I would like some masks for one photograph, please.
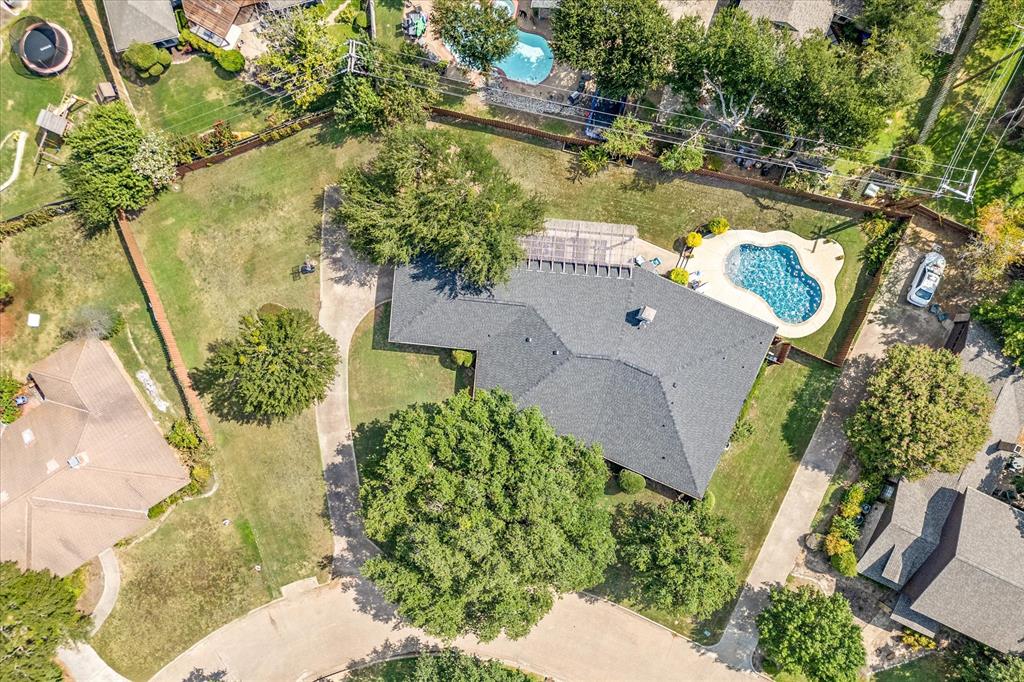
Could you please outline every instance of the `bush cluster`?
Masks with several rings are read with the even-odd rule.
[[[452,359],[455,364],[460,367],[472,367],[474,360],[474,355],[471,351],[458,349],[456,349],[451,352]]]
[[[236,141],[230,123],[226,121],[220,121],[215,124],[212,130],[202,135],[193,134],[176,137],[172,144],[175,161],[179,164],[191,163],[196,160],[219,153],[225,150]]]
[[[714,235],[721,235],[725,233],[730,229],[730,225],[727,219],[721,215],[710,220],[706,228]]]
[[[20,409],[15,404],[14,399],[21,388],[22,384],[18,381],[9,373],[0,374],[0,422],[7,424],[13,423],[20,415]]]
[[[646,480],[642,475],[627,469],[621,469],[617,477],[619,486],[622,491],[629,495],[635,495],[645,489],[646,485]]]
[[[87,338],[94,338],[108,340],[117,336],[122,332],[126,324],[125,320],[120,312],[102,306],[90,305],[84,305],[77,309],[62,332],[63,337],[68,340]]]
[[[695,231],[691,231],[686,235],[685,240],[686,246],[690,248],[694,248],[698,247],[702,244],[703,240],[703,236],[699,232]]]
[[[856,520],[861,512],[861,505],[865,502],[868,489],[864,483],[856,482],[847,490],[831,523],[830,530],[825,539],[825,549],[831,560],[833,567],[844,576],[851,577],[857,574],[856,559],[852,545],[860,538],[861,532]]]
[[[876,274],[897,246],[903,233],[903,223],[889,220],[881,214],[875,214],[861,224],[861,230],[867,241],[862,257],[866,264],[870,274]]]
[[[157,77],[166,71],[171,64],[171,56],[168,51],[148,43],[133,43],[123,54],[124,60],[143,78]]]
[[[730,443],[739,443],[753,435],[754,428],[752,422],[744,417],[740,417],[734,425],[729,440]]]
[[[931,650],[937,648],[937,643],[931,638],[925,635],[906,628],[900,637],[901,642],[910,649],[915,652],[923,650]]]
[[[183,464],[189,468],[190,482],[183,488],[155,505],[148,510],[148,517],[152,519],[161,516],[170,508],[181,501],[201,494],[207,489],[212,477],[212,469],[209,461],[211,453],[209,447],[201,437],[197,425],[190,420],[180,418],[175,420],[166,437],[167,442],[178,451]]]
[[[289,125],[264,133],[259,136],[261,141],[266,142],[271,142],[280,140],[292,136],[301,130],[301,124],[296,122]]]
[[[225,50],[199,37],[189,30],[184,28],[179,35],[179,44],[186,44],[194,49],[211,55],[222,69],[231,73],[237,73],[245,68],[245,57],[237,50]]]
[[[64,205],[60,206],[46,206],[29,212],[16,219],[0,222],[0,241],[26,230],[47,224],[55,218],[68,212],[71,205]]]
[[[684,286],[689,283],[689,272],[685,269],[676,267],[671,270],[670,271],[668,276],[671,281]]]
[[[604,147],[595,145],[583,149],[576,157],[575,169],[578,174],[585,177],[592,177],[608,166],[611,160],[609,153]]]

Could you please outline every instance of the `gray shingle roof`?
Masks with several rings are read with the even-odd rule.
[[[982,492],[968,488],[959,499],[949,516],[943,539],[949,550],[935,552],[904,590],[905,606],[913,614],[918,614],[962,633],[1002,652],[1024,652],[1024,519],[1024,513]]]
[[[169,0],[104,0],[104,8],[114,47],[117,52],[124,52],[134,43],[157,43],[177,38],[179,34],[175,17]]]
[[[614,277],[517,267],[508,283],[480,293],[457,288],[453,276],[428,263],[396,268],[389,339],[396,342],[474,350],[478,353],[476,383],[479,388],[505,387],[521,405],[538,405],[555,429],[603,446],[605,458],[688,495],[702,496],[728,441],[731,430],[776,330],[771,325],[644,270],[633,269],[631,276]],[[653,323],[638,328],[633,317],[644,304],[658,310]]]
[[[764,17],[776,24],[781,24],[793,29],[800,37],[816,29],[827,35],[835,10],[832,0],[741,0],[739,7],[755,18]]]
[[[998,343],[982,326],[974,324],[969,329],[965,347],[960,356],[965,370],[985,380],[997,403],[990,422],[992,433],[973,461],[959,474],[935,473],[916,481],[900,481],[895,497],[858,563],[859,573],[902,592],[892,619],[930,635],[943,624],[996,648],[1020,651],[1024,633],[1024,616],[1019,609],[1008,609],[1005,605],[1024,601],[1024,518],[1011,507],[987,495],[1004,461],[993,453],[995,440],[1016,440],[1024,424],[1024,375],[1000,353]]]

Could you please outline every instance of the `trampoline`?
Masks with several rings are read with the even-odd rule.
[[[59,25],[44,21],[39,21],[28,26],[18,44],[19,55],[26,68],[39,75],[54,75],[66,68],[71,60],[72,52],[72,40],[66,31]]]

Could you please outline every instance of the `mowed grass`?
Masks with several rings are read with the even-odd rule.
[[[18,180],[0,195],[0,218],[8,218],[64,196],[64,186],[55,168],[48,171],[44,160],[37,169],[32,162],[38,150],[36,118],[40,110],[51,104],[57,106],[66,93],[73,93],[92,102],[92,95],[98,83],[107,80],[91,29],[85,16],[80,14],[76,0],[34,0],[17,21],[2,28],[2,54],[0,58],[0,82],[2,86],[0,97],[0,141],[15,129],[29,133]],[[73,41],[73,54],[69,67],[55,77],[41,77],[33,74],[26,69],[10,43],[12,33],[29,17],[37,17],[57,23],[67,31]],[[0,182],[6,181],[12,170],[14,155],[2,154],[0,169]],[[83,113],[80,109],[73,118],[80,118]],[[13,138],[7,143],[13,146]]]
[[[849,331],[858,304],[870,280],[861,258],[866,242],[859,227],[864,217],[858,212],[831,210],[826,205],[796,200],[782,195],[707,178],[670,177],[654,168],[638,164],[637,170],[613,166],[594,177],[576,181],[572,179],[570,155],[546,145],[487,133],[480,129],[459,127],[469,135],[485,143],[509,172],[527,189],[536,192],[547,201],[547,217],[633,224],[638,226],[641,238],[671,250],[682,235],[718,216],[725,216],[734,228],[764,231],[788,230],[809,239],[828,238],[837,241],[845,252],[844,264],[836,282],[837,298],[836,310],[826,324],[813,334],[793,341],[798,346],[816,355],[832,358]]]
[[[128,87],[132,101],[142,114],[145,123],[174,135],[183,135],[205,131],[221,120],[228,121],[236,132],[255,132],[264,126],[272,99],[257,88],[220,68],[213,59],[204,55],[195,55],[187,62],[173,65],[157,79],[148,79],[140,84],[128,80]]]
[[[873,682],[936,682],[943,680],[950,679],[942,654],[929,654],[910,662],[876,674],[873,678]]]
[[[13,302],[0,313],[0,368],[23,380],[30,366],[58,348],[64,341],[64,333],[79,309],[87,307],[99,308],[123,315],[126,323],[124,331],[112,340],[111,344],[130,375],[145,369],[157,384],[159,398],[171,404],[166,413],[157,412],[149,398],[144,398],[155,416],[166,428],[174,417],[184,414],[177,390],[169,373],[167,361],[147,308],[116,233],[111,230],[86,238],[70,215],[9,238],[0,245],[0,263],[10,274],[16,286]],[[39,328],[27,327],[27,318],[30,311],[42,316]],[[141,395],[147,396],[140,383],[135,383]]]
[[[125,576],[117,607],[96,638],[95,646],[113,667],[130,678],[145,679],[202,636],[278,594],[281,586],[311,575],[326,576],[324,559],[332,552],[329,522],[323,514],[325,494],[313,409],[272,426],[242,425],[212,419],[218,446],[212,460],[221,485],[213,497],[180,505],[160,531],[119,554]],[[309,255],[316,256],[323,186],[335,179],[341,166],[366,152],[359,143],[315,144],[316,133],[307,131],[279,143],[185,177],[179,193],[166,193],[133,225],[188,366],[200,367],[212,342],[235,335],[239,316],[270,302],[318,311],[318,279],[293,276],[293,269]]]
[[[455,367],[448,350],[388,343],[390,303],[383,303],[364,318],[353,335],[348,361],[350,420],[357,434],[356,453],[360,463],[376,448],[383,433],[381,427],[392,413],[414,404],[439,402],[471,384],[471,378],[467,370]]]
[[[715,500],[715,511],[730,519],[736,527],[744,552],[739,572],[741,581],[748,574],[787,491],[797,466],[816,427],[838,375],[838,370],[820,361],[796,359],[792,355],[784,365],[764,367],[747,399],[743,414],[753,427],[752,434],[729,449],[722,458],[711,480],[708,490]],[[731,604],[707,622],[694,623],[685,612],[642,607],[630,598],[630,577],[628,568],[617,566],[609,570],[606,582],[593,591],[632,608],[650,619],[698,641],[707,642],[717,639],[731,611]],[[609,482],[606,500],[614,506],[634,500],[663,503],[667,499],[649,490],[632,497],[620,492],[614,482]]]

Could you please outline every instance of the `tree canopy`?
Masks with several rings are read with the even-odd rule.
[[[342,76],[338,99],[335,109],[336,120],[346,125],[376,130],[408,123],[423,123],[427,118],[427,108],[440,101],[438,72],[422,65],[423,50],[412,43],[403,42],[396,51],[371,42],[360,48],[361,67],[373,77],[348,73]]]
[[[267,420],[290,417],[324,398],[328,387],[335,377],[340,355],[335,341],[319,327],[312,315],[305,310],[285,308],[278,312],[263,312],[244,315],[240,320],[238,337],[216,344],[198,378],[200,388],[211,396],[214,407],[225,416],[241,420]]]
[[[916,55],[924,55],[934,50],[938,39],[942,20],[938,10],[945,4],[944,0],[865,0],[863,10],[856,22],[874,34],[884,33],[899,36],[899,41],[909,46]]]
[[[431,18],[434,35],[446,44],[461,63],[471,68],[485,73],[489,72],[493,65],[511,54],[518,41],[518,36],[515,19],[502,7],[489,0],[434,0]]]
[[[999,297],[984,300],[974,310],[975,317],[991,328],[1002,344],[1002,352],[1018,366],[1024,367],[1024,281],[1018,281],[1012,285],[1008,291]]]
[[[867,661],[859,627],[853,621],[853,615],[847,599],[838,593],[828,596],[811,586],[804,586],[795,591],[784,587],[772,589],[768,605],[757,617],[761,647],[766,657],[784,671],[800,673],[813,682],[853,682],[858,679],[858,671]]]
[[[422,255],[432,256],[442,266],[458,273],[469,285],[482,286],[507,280],[508,274],[523,256],[518,237],[540,230],[544,207],[535,195],[527,195],[502,168],[486,148],[470,139],[443,131],[406,127],[393,129],[385,135],[377,157],[361,168],[346,172],[339,181],[345,198],[338,210],[339,221],[346,226],[353,248],[376,263],[406,263]]]
[[[976,221],[978,235],[964,252],[967,263],[971,266],[973,277],[984,282],[995,282],[1002,279],[1009,267],[1018,263],[1024,265],[1024,205],[1009,205],[1003,199],[997,199],[981,207],[978,211]]]
[[[482,660],[475,656],[466,655],[457,649],[449,648],[435,655],[422,655],[417,658],[412,675],[412,682],[531,682],[531,677],[518,670],[510,668],[495,660]]]
[[[650,153],[651,142],[647,136],[652,129],[652,125],[631,115],[617,116],[609,128],[604,130],[603,135],[605,139],[603,146],[610,155],[623,159],[630,159],[642,154]]]
[[[989,419],[993,409],[993,401],[984,380],[964,372],[959,358],[946,350],[935,350],[926,346],[898,344],[889,348],[875,373],[868,380],[866,397],[846,424],[846,432],[861,462],[869,469],[890,475],[918,478],[934,471],[957,472],[973,459],[989,434]]]
[[[519,411],[510,395],[498,389],[492,391],[462,392],[437,405],[408,407],[390,417],[380,449],[362,472],[361,499],[367,535],[383,547],[383,555],[368,560],[362,570],[412,624],[446,640],[469,632],[488,642],[503,632],[512,639],[524,636],[551,608],[556,594],[584,589],[599,583],[615,552],[608,513],[600,504],[608,472],[598,446],[585,446],[571,437],[558,436],[535,407]]]
[[[270,18],[268,25],[261,34],[261,38],[268,48],[254,63],[256,81],[264,86],[287,93],[299,109],[309,110],[330,92],[332,80],[341,67],[345,46],[328,32],[325,18],[326,14],[322,5],[286,13],[279,13]]]
[[[659,505],[636,502],[620,509],[615,519],[614,529],[620,559],[631,571],[634,590],[633,599],[647,606],[668,610],[680,609],[699,619],[707,618],[733,598],[739,583],[738,566],[743,551],[736,538],[736,531],[729,521],[711,511],[708,503],[697,501],[692,503],[680,502]]]
[[[58,648],[66,642],[84,639],[88,632],[90,619],[76,609],[77,595],[70,578],[60,579],[48,571],[21,571],[14,562],[0,562],[0,679],[10,682],[60,682],[63,678],[62,672],[53,659]]]
[[[660,84],[667,73],[670,57],[671,20],[666,10],[655,0],[563,0],[554,11],[551,22],[553,35],[552,50],[558,59],[578,69],[591,72],[601,93],[608,97],[639,97],[650,88]]]
[[[99,107],[91,107],[83,121],[72,128],[64,138],[70,153],[60,172],[67,186],[69,195],[75,202],[80,219],[88,228],[97,229],[107,227],[115,217],[118,209],[131,210],[143,207],[156,191],[152,181],[135,170],[133,164],[143,139],[143,134],[132,115],[121,101]]]

